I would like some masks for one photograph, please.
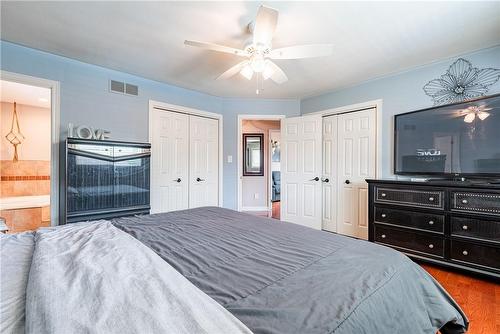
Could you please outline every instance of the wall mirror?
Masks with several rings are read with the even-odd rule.
[[[264,176],[264,165],[263,134],[243,134],[243,176]]]

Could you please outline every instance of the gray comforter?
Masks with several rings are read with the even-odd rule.
[[[2,334],[92,334],[147,334],[151,333],[182,334],[252,334],[249,329],[219,304],[197,288],[149,248],[134,238],[105,221],[89,222],[39,229],[36,233],[0,236],[0,243],[2,252],[0,310],[1,319],[0,326]]]
[[[379,245],[291,224],[219,208],[210,207],[138,217],[119,218],[113,221],[114,225],[127,232],[152,249],[195,285],[227,309],[255,333],[283,334],[296,333],[435,333],[439,329],[444,333],[464,333],[469,322],[458,306],[446,292],[431,276],[401,253]]]

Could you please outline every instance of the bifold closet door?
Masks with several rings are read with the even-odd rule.
[[[322,119],[320,115],[285,118],[281,124],[281,195],[281,216],[283,220],[321,230],[322,220],[322,206],[321,199],[322,189],[321,185],[322,161]]]
[[[190,129],[189,152],[189,208],[204,206],[219,206],[218,202],[219,194],[218,195],[219,173],[218,169],[219,161],[219,145],[218,120],[204,117],[194,116],[189,116]]]
[[[188,176],[189,122],[189,116],[185,114],[155,109],[152,114],[152,152],[151,159],[152,167],[151,190],[151,213],[165,212],[184,209],[188,208],[189,182]]]
[[[333,232],[337,232],[337,203],[338,199],[337,184],[337,178],[338,170],[337,166],[338,158],[337,154],[338,140],[338,135],[337,126],[338,116],[335,115],[331,116],[323,117],[323,166],[322,189],[322,203],[323,207],[322,216],[322,229]]]
[[[338,115],[338,148],[337,152],[338,158],[338,175],[337,180],[338,184],[337,221],[337,232],[343,234],[364,239],[368,238],[368,186],[365,180],[369,178],[374,178],[376,170],[376,108]]]

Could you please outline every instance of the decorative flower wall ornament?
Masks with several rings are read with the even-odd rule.
[[[442,75],[439,79],[430,80],[423,88],[424,92],[433,99],[435,105],[440,105],[464,101],[483,96],[488,92],[490,86],[496,83],[500,78],[500,69],[489,68],[481,69],[476,68],[467,60],[460,58],[449,67],[446,73]]]

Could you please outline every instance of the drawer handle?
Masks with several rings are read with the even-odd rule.
[[[466,250],[465,250],[461,253],[465,256],[467,256],[468,255],[468,251]]]
[[[434,225],[434,221],[431,220],[427,223],[430,225]]]
[[[383,234],[382,233],[381,238],[385,239],[387,237],[385,236],[387,235]]]
[[[434,197],[429,197],[429,201],[433,202],[434,201]]]
[[[468,226],[467,225],[463,225],[462,228],[464,230],[468,230]]]
[[[465,199],[464,198],[461,202],[463,203],[461,204],[466,204],[469,202]]]
[[[433,244],[429,244],[428,246],[431,250],[432,248],[433,250],[434,246]]]
[[[386,193],[382,193],[381,195],[382,197],[386,197]]]
[[[381,214],[382,219],[383,218],[386,218],[386,214]]]

